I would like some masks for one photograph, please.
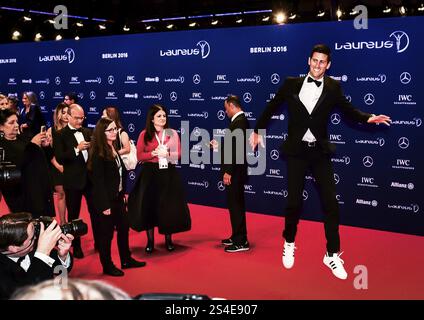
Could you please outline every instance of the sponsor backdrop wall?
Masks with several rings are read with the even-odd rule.
[[[392,127],[350,124],[336,108],[332,114],[329,126],[330,140],[338,146],[333,159],[342,224],[424,235],[424,221],[422,197],[423,134],[424,102],[423,63],[420,55],[424,50],[420,29],[424,21],[421,17],[402,18],[371,20],[367,30],[355,30],[352,21],[159,33],[86,39],[70,41],[13,44],[0,46],[0,92],[21,94],[25,90],[35,91],[46,119],[51,123],[52,111],[68,90],[78,93],[80,103],[86,110],[88,126],[94,127],[105,105],[117,105],[122,112],[124,124],[132,139],[136,140],[145,123],[146,112],[151,104],[160,103],[168,107],[170,124],[179,131],[187,151],[180,166],[189,202],[225,208],[225,191],[220,181],[219,166],[195,162],[201,156],[205,161],[211,154],[202,141],[189,141],[190,135],[194,140],[200,129],[207,129],[211,136],[219,139],[228,123],[223,108],[224,98],[230,93],[239,95],[242,99],[247,116],[253,126],[267,103],[274,95],[286,76],[304,75],[308,71],[307,60],[311,47],[318,42],[327,43],[333,50],[333,62],[328,74],[341,82],[347,98],[359,108],[370,113],[391,115],[393,122]],[[287,138],[287,111],[283,106],[271,120],[267,133],[267,148],[254,155],[259,162],[267,160],[264,175],[252,176],[245,188],[248,211],[277,215],[283,215],[287,194],[285,161],[278,147]],[[307,176],[304,194],[304,219],[322,220],[320,201],[312,177]],[[182,129],[181,121],[188,121]],[[130,178],[135,179],[137,169]]]

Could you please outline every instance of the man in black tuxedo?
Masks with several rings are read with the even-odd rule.
[[[331,159],[331,153],[336,149],[328,140],[327,126],[330,114],[337,105],[345,115],[354,120],[361,123],[383,123],[387,125],[391,122],[390,117],[383,115],[378,116],[360,111],[347,101],[338,82],[325,75],[326,70],[330,68],[331,62],[331,51],[326,45],[315,45],[312,50],[308,61],[309,67],[309,73],[307,77],[287,78],[272,101],[270,101],[257,123],[255,130],[250,137],[250,143],[253,149],[260,143],[263,145],[262,136],[257,134],[257,130],[265,128],[273,113],[283,102],[287,102],[289,115],[288,132],[288,137],[282,148],[287,157],[288,195],[283,236],[285,240],[282,260],[285,268],[291,269],[294,263],[295,238],[302,204],[302,195],[306,171],[310,168],[317,183],[325,215],[324,224],[327,243],[327,251],[323,261],[325,265],[329,267],[337,278],[346,279],[347,275],[340,258],[339,219],[339,211]]]
[[[79,219],[82,196],[85,197],[92,224],[94,240],[96,241],[96,234],[95,230],[96,226],[94,212],[92,204],[91,190],[87,172],[88,151],[92,133],[90,129],[81,126],[85,118],[83,108],[77,104],[71,104],[68,109],[68,117],[69,121],[67,126],[60,130],[54,143],[54,153],[57,161],[64,166],[63,179],[63,183],[65,194],[68,213],[68,220]],[[73,245],[74,249],[73,253],[75,258],[83,258],[84,255],[82,251],[80,238],[76,238]]]
[[[65,236],[55,220],[44,230],[44,224],[40,223],[39,235],[35,230],[34,224],[31,220],[31,213],[22,212],[20,213],[13,213],[0,217],[0,299],[7,299],[13,294],[15,290],[21,287],[35,284],[54,277],[55,272],[63,275],[63,271],[58,273],[57,266],[63,266],[69,272],[72,267],[72,258],[69,253],[73,237],[70,233]]]
[[[230,238],[222,240],[221,244],[225,246],[225,252],[236,252],[249,250],[249,243],[247,237],[246,216],[244,190],[244,185],[247,179],[247,166],[245,144],[246,140],[246,131],[250,126],[241,107],[240,101],[238,97],[233,95],[229,95],[224,102],[225,111],[231,122],[229,127],[226,131],[224,139],[224,143],[221,149],[221,171],[223,182],[226,187],[227,197],[227,202],[229,210],[232,229],[232,234]],[[214,149],[218,148],[218,142],[212,139],[211,145]]]

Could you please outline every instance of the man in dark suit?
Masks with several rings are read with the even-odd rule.
[[[233,252],[246,251],[250,249],[247,237],[246,216],[244,192],[244,184],[247,179],[247,166],[245,145],[246,131],[249,127],[248,122],[242,109],[240,101],[238,97],[233,95],[229,95],[224,102],[225,111],[231,122],[229,127],[226,131],[224,139],[224,143],[221,147],[221,172],[223,176],[223,182],[226,187],[227,195],[227,202],[229,210],[232,229],[232,234],[230,238],[220,241],[225,247],[225,252]],[[211,144],[214,149],[218,148],[218,142],[212,139]]]
[[[21,212],[5,215],[0,218],[0,299],[7,299],[13,294],[15,290],[21,287],[35,284],[54,277],[55,272],[62,275],[64,274],[55,267],[61,266],[69,272],[72,267],[72,258],[69,253],[73,238],[72,234],[64,235],[61,229],[55,220],[44,230],[44,225],[40,224],[39,234],[36,232],[32,218],[30,213]]]
[[[68,117],[69,121],[67,126],[60,130],[54,145],[54,153],[57,161],[64,166],[63,179],[63,183],[65,194],[68,213],[68,220],[79,219],[82,196],[85,197],[92,224],[94,240],[96,241],[96,234],[95,229],[96,227],[94,211],[92,206],[90,185],[87,172],[88,151],[92,133],[90,129],[81,126],[85,118],[83,108],[77,104],[71,104],[68,109]],[[82,251],[80,238],[76,238],[73,245],[74,249],[73,253],[75,258],[83,258],[84,255]]]
[[[285,240],[282,260],[285,268],[290,269],[294,263],[295,238],[302,204],[302,195],[306,170],[311,169],[318,186],[325,216],[324,222],[327,250],[323,260],[324,264],[329,267],[337,278],[346,279],[347,275],[340,258],[339,219],[339,210],[331,161],[331,154],[335,148],[328,140],[327,126],[330,114],[337,105],[345,115],[354,120],[361,123],[383,123],[387,125],[391,122],[390,117],[383,115],[378,116],[360,111],[347,101],[338,82],[325,75],[326,70],[330,68],[331,62],[331,51],[326,45],[315,45],[312,50],[308,61],[309,67],[309,73],[307,77],[293,78],[287,78],[273,100],[269,103],[258,121],[254,132],[250,137],[250,143],[253,149],[260,143],[263,145],[262,136],[257,134],[257,130],[265,128],[273,113],[283,102],[287,102],[289,115],[288,132],[288,137],[282,148],[287,157],[288,195],[283,236]]]

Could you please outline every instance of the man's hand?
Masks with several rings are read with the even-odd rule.
[[[87,150],[90,146],[90,142],[82,141],[78,144],[77,148],[81,151],[84,150]]]
[[[44,225],[41,221],[40,224],[40,233],[38,241],[37,249],[36,251],[44,254],[49,256],[51,251],[56,245],[58,241],[61,237],[63,234],[61,229],[58,225],[55,219],[52,222],[47,229],[44,229]]]
[[[258,133],[252,132],[249,138],[249,142],[253,152],[257,146],[259,144],[263,147],[264,147],[263,138],[262,136],[257,134]]]
[[[223,176],[223,181],[224,185],[230,185],[231,183],[231,175],[227,173],[226,172]]]
[[[74,236],[70,234],[66,234],[66,235],[62,233],[62,234],[58,242],[57,248],[58,250],[58,254],[59,258],[63,261],[65,261],[67,257],[72,244],[72,240],[74,239]]]
[[[111,209],[109,208],[103,211],[104,216],[105,215],[110,215],[111,213]]]
[[[390,117],[385,115],[377,115],[379,116],[373,115],[366,121],[369,123],[377,123],[375,124],[383,123],[388,126],[390,126],[391,121],[392,122]]]
[[[217,140],[214,139],[210,141],[208,145],[209,147],[210,148],[214,150],[212,151],[217,151],[219,147],[219,144]]]

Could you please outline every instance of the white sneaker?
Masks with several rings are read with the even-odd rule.
[[[296,249],[294,241],[293,243],[289,243],[285,241],[284,246],[282,260],[283,264],[286,269],[290,269],[293,267],[294,263],[294,250]]]
[[[347,273],[344,268],[343,266],[344,262],[340,257],[343,252],[339,254],[334,253],[332,257],[328,255],[328,253],[324,255],[323,263],[331,269],[333,274],[338,278],[343,280],[347,279]]]

